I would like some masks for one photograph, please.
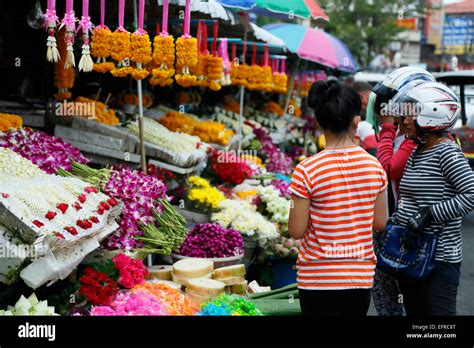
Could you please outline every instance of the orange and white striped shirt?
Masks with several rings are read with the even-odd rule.
[[[380,163],[359,146],[340,149],[327,149],[299,163],[293,174],[290,191],[300,197],[310,199],[310,222],[302,242],[297,263],[297,282],[299,288],[313,290],[332,290],[362,288],[369,288],[373,286],[374,271],[376,260],[373,248],[373,234],[374,205],[378,194],[387,188],[387,177]]]

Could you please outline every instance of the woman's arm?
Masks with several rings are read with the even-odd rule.
[[[293,193],[292,199],[288,225],[289,231],[291,237],[297,240],[303,238],[307,230],[310,215],[310,199],[302,198],[294,194]]]
[[[436,222],[448,222],[458,217],[466,215],[471,212],[474,207],[474,174],[467,160],[462,152],[456,145],[446,146],[440,157],[440,167],[447,181],[451,183],[457,191],[457,195],[453,198],[431,206],[430,212]]]
[[[377,158],[382,165],[386,173],[390,175],[390,180],[397,180],[401,179],[409,157],[416,146],[413,140],[407,139],[403,142],[397,152],[394,155],[393,142],[396,136],[396,131],[397,127],[393,124],[387,123],[383,123],[377,150]]]
[[[387,214],[386,197],[386,190],[380,192],[377,197],[375,202],[374,211],[373,230],[379,231],[383,231],[385,229],[387,220],[388,220]]]

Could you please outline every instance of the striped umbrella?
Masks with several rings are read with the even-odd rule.
[[[309,18],[311,17],[315,19],[319,18],[328,21],[329,18],[315,0],[212,0],[218,2],[227,7],[238,8],[244,10],[249,10],[255,7],[258,9],[263,9],[275,13],[289,15],[293,14],[295,16],[303,18]]]
[[[319,29],[310,28],[299,25],[284,23],[277,23],[264,26],[263,28],[283,40],[290,51],[296,54],[301,58],[321,64],[330,68],[354,73],[357,69],[357,65],[346,45],[337,38]]]

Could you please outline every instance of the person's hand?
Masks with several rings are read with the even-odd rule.
[[[391,124],[395,124],[395,117],[391,116],[381,116],[381,123],[384,124],[386,123]]]
[[[409,219],[407,223],[407,229],[411,232],[416,233],[420,233],[424,230],[426,226],[430,224],[433,219],[432,213],[431,212],[430,207],[425,207],[420,209],[417,213],[413,214]]]

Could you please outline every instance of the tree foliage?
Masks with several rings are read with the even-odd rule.
[[[389,45],[403,29],[397,26],[397,18],[403,18],[410,17],[420,12],[419,4],[418,0],[320,0],[319,3],[331,19],[325,26],[326,31],[333,34],[344,42],[360,64],[367,66],[376,55],[383,53]]]

